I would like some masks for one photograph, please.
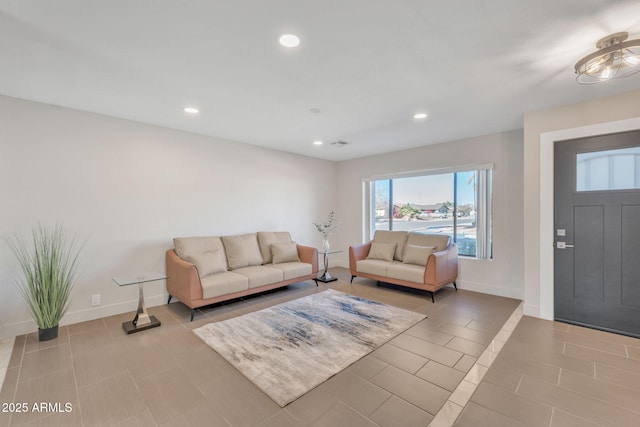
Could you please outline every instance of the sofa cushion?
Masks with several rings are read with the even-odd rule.
[[[393,260],[396,248],[396,243],[384,243],[372,242],[371,247],[367,256],[367,259],[380,260],[391,262]]]
[[[263,263],[267,264],[272,262],[272,252],[271,245],[278,243],[289,243],[292,241],[289,232],[269,232],[263,231],[257,233],[257,237],[260,249],[261,254],[263,258]]]
[[[403,258],[403,263],[408,264],[414,264],[424,266],[426,266],[427,260],[430,254],[434,252],[435,247],[431,246],[421,246],[411,245],[407,244],[404,251]]]
[[[186,260],[192,263],[196,266],[200,277],[204,277],[213,274],[226,271],[226,264],[223,252],[221,249],[215,249],[191,255],[186,258]]]
[[[176,254],[183,260],[191,262],[189,259],[196,255],[209,251],[214,252],[212,251],[220,250],[222,255],[224,252],[224,247],[220,237],[183,237],[179,238],[174,238],[174,246]],[[226,268],[226,260],[223,255],[223,260],[225,263],[225,270]]]
[[[411,282],[420,283],[424,283],[425,266],[423,266],[412,264],[405,264],[401,262],[394,262],[388,264],[387,269],[387,277]]]
[[[374,235],[373,242],[382,243],[395,243],[396,245],[394,256],[393,258],[397,260],[402,261],[404,248],[407,237],[407,231],[397,231],[377,230]]]
[[[223,236],[222,241],[224,245],[228,265],[231,270],[249,266],[257,266],[263,264],[263,259],[258,244],[257,237],[255,233],[247,234],[231,236]]]
[[[368,259],[356,261],[356,268],[358,272],[376,275],[386,277],[387,275],[387,267],[390,263],[382,260]]]
[[[449,245],[451,240],[450,236],[442,234],[425,234],[414,232],[408,234],[408,237],[406,243],[407,245],[424,246],[431,246],[435,247],[435,252],[444,251]]]
[[[268,266],[249,266],[234,270],[235,273],[248,277],[248,285],[249,289],[278,282],[284,280],[284,274],[282,270]]]
[[[266,265],[266,266],[278,269],[283,272],[283,280],[288,280],[296,278],[310,275],[312,272],[312,265],[308,263],[298,262],[284,262],[286,263],[270,264]]]
[[[297,249],[297,244],[293,242],[289,243],[277,243],[271,245],[272,259],[273,264],[278,264],[288,262],[299,262],[300,260]]]
[[[225,271],[224,272],[211,275],[201,278],[201,283],[203,295],[203,300],[237,292],[243,291],[248,289],[248,279],[246,276],[232,272]]]

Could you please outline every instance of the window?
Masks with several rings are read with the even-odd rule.
[[[379,179],[368,181],[369,186],[370,212],[369,230],[371,238],[376,230],[401,230],[425,233],[440,233],[450,235],[457,244],[460,255],[486,259],[491,258],[491,168],[484,169],[437,173],[410,174],[410,176]]]

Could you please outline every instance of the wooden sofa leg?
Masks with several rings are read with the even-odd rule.
[[[457,286],[455,281],[453,281],[453,284],[456,291],[457,291]]]
[[[193,309],[191,311],[191,317],[190,321],[193,321],[195,313],[195,311],[197,310]]]
[[[430,292],[432,299],[432,303],[435,303],[434,292],[431,292],[430,290]]]
[[[352,284],[354,278],[358,276],[356,276],[352,275],[351,278],[350,283]]]
[[[169,294],[167,305],[168,304],[171,302],[172,297],[173,296]]]

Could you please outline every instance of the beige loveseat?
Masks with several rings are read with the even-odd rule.
[[[210,237],[186,237],[174,239],[174,248],[166,252],[167,289],[169,294],[168,303],[174,296],[191,309],[191,320],[193,320],[196,308],[268,290],[311,279],[316,279],[318,271],[317,249],[311,247],[299,245],[292,241],[289,232],[259,232],[232,236]]]
[[[371,242],[349,247],[349,261],[351,273],[351,283],[355,277],[364,277],[376,280],[380,282],[390,283],[429,291],[434,302],[434,292],[449,284],[453,284],[457,291],[456,281],[458,274],[458,260],[457,245],[451,240],[450,236],[438,234],[424,234],[416,232],[377,230]]]

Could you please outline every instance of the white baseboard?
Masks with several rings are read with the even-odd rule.
[[[538,305],[524,304],[523,309],[523,314],[528,316],[541,318],[540,317],[540,308]]]
[[[131,312],[133,317],[137,308],[138,299],[120,302],[116,304],[100,306],[66,313],[60,323],[60,326],[64,326],[124,313]],[[22,335],[38,331],[37,325],[33,319],[3,325],[0,331],[0,340],[8,338]],[[145,303],[147,307],[155,307],[166,303],[168,298],[168,294],[145,297]]]
[[[329,268],[338,267],[349,269],[349,265],[348,258],[346,261],[338,259],[334,260],[336,261],[330,259],[329,262]],[[319,264],[319,270],[323,270],[324,267]]]
[[[529,316],[552,321],[554,320],[554,313],[542,309],[541,306],[532,304],[525,304],[523,308],[523,314]]]
[[[458,280],[456,282],[459,289],[463,289],[487,294],[499,296],[521,300],[523,299],[522,290],[520,289],[514,289],[501,287],[484,283],[465,280]]]
[[[96,307],[66,313],[59,326],[64,326],[129,312],[135,312],[138,302],[137,300],[129,300],[115,304]],[[459,280],[457,283],[458,288],[483,293],[521,300],[524,299],[521,290],[495,286],[484,283],[465,280]],[[37,324],[32,320],[28,320],[4,325],[0,330],[0,340],[25,334],[37,331]],[[162,294],[153,296],[145,297],[145,302],[148,307],[155,307],[166,303],[169,294]],[[553,320],[553,315],[550,317],[544,317],[537,306],[524,305],[524,314],[549,320]]]

